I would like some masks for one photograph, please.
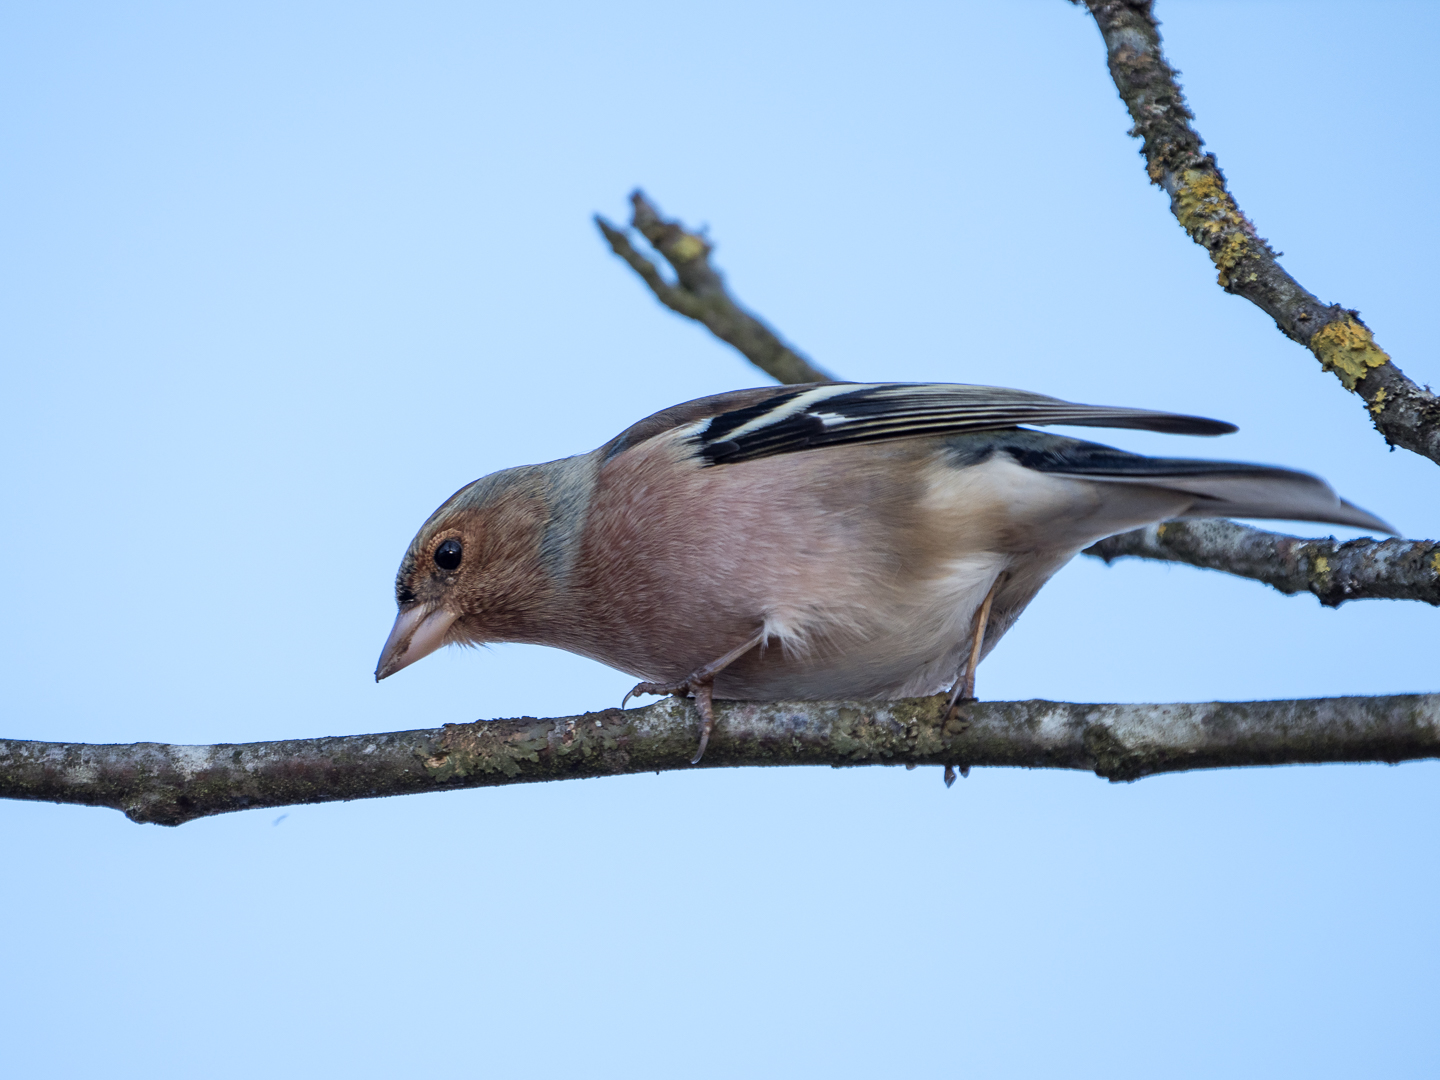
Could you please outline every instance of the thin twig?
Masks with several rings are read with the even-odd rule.
[[[1390,762],[1440,757],[1440,694],[1255,702],[1158,705],[1056,703],[1041,701],[971,703],[948,721],[946,694],[887,702],[716,703],[717,726],[701,768],[772,765],[929,765],[953,767],[996,766],[1085,770],[1118,782],[1160,773],[1235,766],[1335,762]],[[238,810],[552,780],[689,769],[699,722],[692,704],[670,698],[644,709],[597,712],[562,718],[497,720],[386,734],[215,746],[77,744],[0,740],[0,797],[111,807],[135,821],[170,825]]]
[[[1285,335],[1310,349],[1325,369],[1333,371],[1345,387],[1361,396],[1378,431],[1391,443],[1440,462],[1440,398],[1408,379],[1377,344],[1355,310],[1325,304],[1295,281],[1278,263],[1275,253],[1234,202],[1213,154],[1201,153],[1203,141],[1188,123],[1192,118],[1173,70],[1164,58],[1151,0],[1071,0],[1085,5],[1104,36],[1112,78],[1135,123],[1130,134],[1142,138],[1149,179],[1170,194],[1172,212],[1191,238],[1207,250],[1219,273],[1218,282],[1225,290],[1248,299],[1270,315]]]
[[[1257,529],[1226,520],[1194,520],[1161,523],[1102,540],[1084,551],[1109,563],[1121,558],[1135,557],[1174,562],[1220,571],[1266,583],[1288,595],[1310,592],[1325,605],[1334,607],[1355,599],[1402,599],[1440,605],[1440,543],[1432,541],[1357,539],[1341,543],[1333,538],[1305,539]]]
[[[680,223],[664,218],[638,189],[631,197],[633,212],[631,223],[668,262],[676,274],[676,284],[667,282],[653,263],[634,248],[625,233],[597,214],[594,220],[614,252],[627,262],[641,277],[663,304],[680,314],[700,322],[782,384],[792,384],[835,381],[831,375],[817,367],[781,339],[769,326],[735,302],[728,292],[721,274],[710,265],[711,244],[701,235],[685,230]]]

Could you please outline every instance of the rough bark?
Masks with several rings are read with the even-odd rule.
[[[1341,543],[1333,538],[1305,539],[1261,530],[1225,520],[1169,521],[1102,540],[1084,551],[1109,563],[1121,558],[1136,557],[1184,563],[1261,581],[1288,595],[1309,592],[1331,608],[1354,599],[1405,599],[1440,605],[1440,543],[1430,541],[1358,539]]]
[[[1324,304],[1280,267],[1274,252],[1236,205],[1213,154],[1202,152],[1203,141],[1188,122],[1194,118],[1186,105],[1174,71],[1165,60],[1151,0],[1071,0],[1084,3],[1103,35],[1113,80],[1135,123],[1130,134],[1141,138],[1149,179],[1169,194],[1172,212],[1190,237],[1207,250],[1218,271],[1218,282],[1226,291],[1244,297],[1268,313],[1286,336],[1310,349],[1325,370],[1333,371],[1344,386],[1364,399],[1371,420],[1388,442],[1440,462],[1440,398],[1408,379],[1377,344],[1357,312],[1337,304]]]
[[[937,765],[966,774],[972,765],[1084,770],[1117,782],[1161,773],[1232,766],[1335,762],[1389,762],[1440,757],[1440,694],[1285,701],[1159,705],[1058,703],[1039,701],[972,703],[947,723],[945,696],[887,702],[717,703],[717,726],[701,768],[776,765]],[[237,810],[553,780],[691,768],[699,722],[692,704],[671,698],[642,709],[605,711],[560,718],[497,720],[383,734],[231,745],[191,746],[157,744],[99,745],[0,740],[0,797],[103,806],[121,810],[133,821],[170,825]]]
[[[676,274],[676,284],[667,282],[653,263],[634,248],[625,233],[597,214],[594,220],[614,252],[627,262],[640,276],[664,305],[681,314],[700,322],[782,384],[835,381],[831,375],[817,367],[781,339],[769,326],[739,305],[728,293],[722,276],[708,261],[713,247],[703,235],[685,230],[679,222],[665,219],[638,189],[631,196],[633,211],[631,223],[668,262]]]

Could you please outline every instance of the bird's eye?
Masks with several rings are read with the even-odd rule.
[[[457,540],[452,538],[446,540],[437,547],[433,556],[435,564],[442,570],[451,571],[455,570],[461,563],[463,551],[461,543]]]

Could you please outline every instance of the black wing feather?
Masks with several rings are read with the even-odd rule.
[[[901,438],[1005,430],[1021,425],[1072,425],[1143,429],[1177,434],[1218,435],[1237,430],[1230,424],[1206,418],[1146,410],[1076,404],[1028,392],[992,387],[949,384],[826,384],[794,388],[713,416],[692,438],[708,465],[732,464],[779,454],[850,443]]]

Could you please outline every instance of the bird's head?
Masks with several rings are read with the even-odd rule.
[[[549,589],[538,557],[547,514],[541,486],[528,482],[521,470],[511,470],[480,479],[457,492],[432,514],[409,545],[396,576],[395,593],[399,612],[375,670],[377,682],[404,668],[446,644],[510,640]]]

